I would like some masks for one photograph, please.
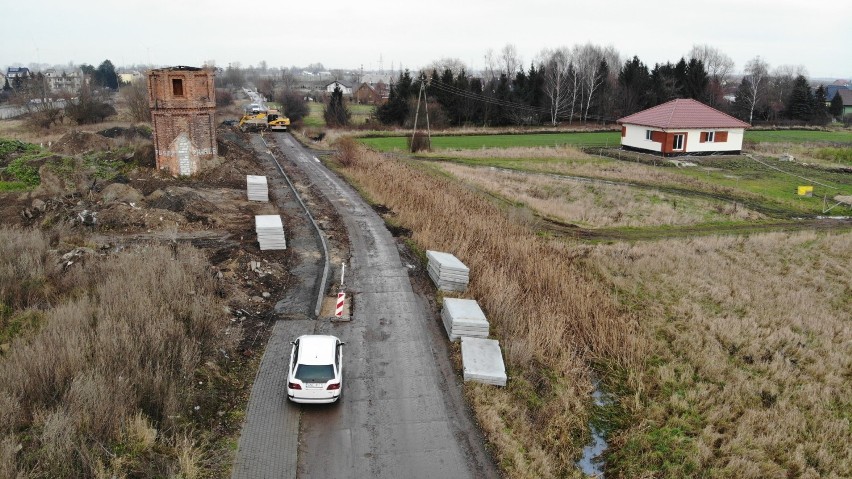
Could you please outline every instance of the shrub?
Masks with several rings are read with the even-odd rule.
[[[216,88],[216,107],[222,107],[229,106],[234,104],[233,95],[229,89]]]
[[[407,137],[407,142],[410,152],[415,153],[419,151],[431,151],[431,143],[429,138],[425,132],[419,131],[414,134],[413,137]]]
[[[179,418],[193,400],[194,373],[220,349],[231,349],[217,326],[221,309],[204,255],[190,246],[149,246],[106,257],[91,256],[64,272],[82,281],[56,282],[44,265],[49,254],[46,237],[38,231],[0,229],[0,291],[4,303],[19,305],[32,304],[31,294],[11,281],[15,278],[46,278],[48,283],[76,289],[74,295],[44,310],[43,327],[23,340],[15,340],[7,354],[0,358],[0,469],[5,477],[34,475],[40,477],[94,477],[106,470],[114,477],[132,476],[140,460],[135,455],[145,452],[144,463],[191,472],[186,463],[188,438]],[[10,454],[9,443],[22,445],[27,454]]]
[[[304,99],[303,95],[295,91],[288,90],[282,92],[279,96],[277,100],[282,106],[284,114],[294,123],[300,121],[309,114],[310,111],[306,101]]]
[[[352,138],[347,136],[339,139],[336,144],[337,150],[335,157],[340,164],[346,168],[356,166],[359,154],[358,153],[358,147],[356,141]]]

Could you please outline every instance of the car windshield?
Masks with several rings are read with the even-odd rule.
[[[335,378],[333,365],[305,365],[303,364],[298,366],[294,377],[306,383],[323,383]]]

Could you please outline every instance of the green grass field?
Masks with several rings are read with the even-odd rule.
[[[436,136],[431,137],[433,149],[467,149],[490,148],[526,147],[557,146],[567,145],[578,146],[615,146],[619,144],[620,138],[620,132],[581,132],[577,133],[484,135]],[[382,138],[363,138],[358,140],[370,147],[382,151],[407,150],[407,137],[384,137]]]
[[[325,122],[323,115],[324,104],[313,102],[308,103],[310,111],[309,115],[303,119],[303,125],[307,127],[325,127]],[[348,103],[347,106],[352,114],[351,119],[351,125],[362,125],[372,115],[374,107],[371,105],[365,105]]]
[[[824,131],[798,130],[782,130],[768,131],[758,130],[756,131],[746,131],[745,137],[745,141],[758,143],[762,142],[771,143],[785,142],[792,143],[833,143],[852,144],[852,131],[848,130]]]
[[[568,145],[584,147],[608,147],[620,145],[620,132],[577,132],[578,133],[478,135],[432,136],[432,149],[465,149],[554,146]],[[845,131],[778,130],[780,131],[747,131],[745,137],[746,142],[801,143],[852,144],[852,132]],[[406,137],[394,137],[366,138],[358,140],[376,150],[384,151],[403,150],[407,148]],[[320,119],[322,113],[320,108],[319,113]]]

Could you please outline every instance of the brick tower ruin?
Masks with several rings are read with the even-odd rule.
[[[205,163],[217,157],[215,130],[215,91],[213,70],[184,66],[177,66],[153,70],[148,73],[148,94],[152,117],[154,144],[157,168],[166,170],[175,176],[190,176],[205,168]]]

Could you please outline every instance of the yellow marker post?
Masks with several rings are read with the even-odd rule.
[[[813,186],[798,186],[797,192],[798,196],[802,196],[811,197],[813,194]]]

